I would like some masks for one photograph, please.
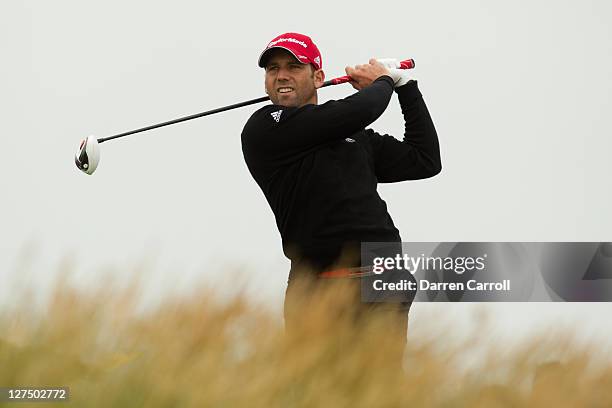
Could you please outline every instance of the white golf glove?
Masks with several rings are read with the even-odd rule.
[[[377,61],[383,65],[388,69],[390,77],[391,77],[394,83],[394,87],[397,88],[401,86],[406,84],[411,78],[409,71],[410,70],[400,69],[400,63],[397,59],[393,58],[378,58]]]
[[[398,68],[400,67],[400,63],[397,59],[393,58],[377,58],[376,60],[383,65],[388,69]]]

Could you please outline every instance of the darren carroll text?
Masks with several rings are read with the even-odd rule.
[[[479,282],[475,280],[470,280],[466,282],[431,282],[422,278],[418,283],[419,290],[439,290],[444,291],[448,290],[465,291],[466,289],[472,291],[510,291],[510,280],[504,280],[500,282]],[[398,282],[383,282],[383,280],[375,280],[373,283],[374,290],[381,291],[387,290],[406,291],[412,291],[416,290],[416,282],[407,280],[402,280]]]

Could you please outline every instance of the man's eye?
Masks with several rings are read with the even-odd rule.
[[[267,72],[275,70],[279,67],[273,66],[271,67],[267,67],[267,69],[265,70],[269,71]]]

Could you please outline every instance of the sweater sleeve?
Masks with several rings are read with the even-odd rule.
[[[285,160],[334,140],[347,137],[363,129],[377,119],[387,107],[393,92],[393,83],[390,77],[382,76],[367,87],[344,99],[329,101],[320,105],[309,104],[299,108],[284,107],[277,105],[269,105],[255,112],[245,126],[242,135],[243,148],[245,155],[268,161]]]
[[[402,141],[388,135],[381,135],[370,129],[366,130],[373,152],[376,175],[379,183],[384,183],[422,179],[432,177],[441,172],[441,163],[438,137],[433,122],[417,85],[417,81],[409,81],[407,84],[396,89],[405,123],[405,129],[404,136]]]

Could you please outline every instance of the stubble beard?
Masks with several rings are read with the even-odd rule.
[[[308,88],[307,95],[303,95],[302,92],[298,92],[296,88],[294,91],[296,96],[291,100],[289,104],[282,104],[280,101],[280,94],[276,92],[273,92],[274,97],[270,96],[271,101],[276,105],[282,106],[293,107],[301,107],[305,105],[310,103],[317,104],[317,100],[316,96],[317,92],[317,89],[314,85],[314,70],[309,77],[312,81],[312,89]]]

